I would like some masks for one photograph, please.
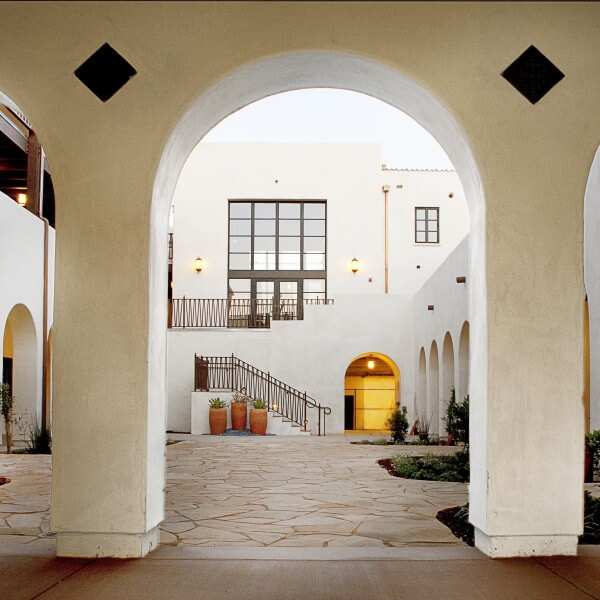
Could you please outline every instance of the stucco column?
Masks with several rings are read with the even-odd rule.
[[[149,357],[148,343],[150,315],[149,305],[148,212],[141,209],[150,196],[151,177],[145,188],[136,174],[135,152],[124,148],[124,155],[131,157],[126,169],[119,166],[122,159],[115,151],[100,153],[92,146],[81,150],[82,160],[73,157],[75,172],[87,175],[74,182],[57,171],[57,241],[53,424],[53,458],[51,528],[57,535],[57,555],[62,556],[98,556],[141,557],[157,546],[159,538],[158,526],[163,517],[165,426],[164,413],[164,380],[152,389],[149,383],[149,365],[155,357]],[[166,335],[166,309],[155,316],[155,329]],[[96,163],[93,169],[86,161],[86,154]]]
[[[488,305],[487,372],[481,362],[477,323],[473,323],[471,345],[471,450],[470,519],[474,526],[476,547],[493,557],[575,554],[583,523],[584,412],[583,407],[583,322],[582,215],[585,174],[574,157],[560,156],[561,178],[546,178],[542,174],[558,170],[558,165],[547,165],[551,157],[535,149],[533,141],[525,154],[511,163],[511,171],[503,173],[499,159],[496,169],[487,173],[487,301]]]

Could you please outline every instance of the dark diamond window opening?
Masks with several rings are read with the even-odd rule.
[[[74,73],[76,77],[102,101],[106,102],[130,80],[137,72],[132,65],[106,42],[84,62]]]
[[[537,103],[544,96],[564,77],[563,73],[545,56],[533,45],[526,50],[510,65],[501,74],[505,79],[533,104]]]

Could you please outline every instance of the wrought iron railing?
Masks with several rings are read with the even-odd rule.
[[[272,300],[252,299],[193,299],[184,297],[169,300],[169,327],[176,328],[199,328],[208,327],[217,328],[221,327],[238,328],[270,328],[271,321],[284,320],[302,320],[304,316],[304,306],[333,304],[333,299],[305,299],[301,304],[294,300],[281,300],[277,303]]]
[[[306,431],[308,422],[315,424],[319,436],[326,434],[326,416],[331,414],[331,408],[322,405],[313,398],[273,377],[267,372],[261,370],[239,359],[233,355],[224,357],[210,357],[194,355],[195,391],[210,391],[225,390],[243,393],[253,400],[260,399],[264,400],[269,410],[277,413],[287,419],[300,426]]]

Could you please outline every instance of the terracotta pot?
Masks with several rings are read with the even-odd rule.
[[[232,430],[246,430],[247,426],[247,407],[246,403],[232,402],[231,405],[231,410]]]
[[[218,409],[214,408],[209,408],[209,419],[210,433],[213,435],[219,435],[225,433],[226,429],[227,421],[227,412],[226,408],[222,408]]]
[[[253,434],[264,435],[266,434],[267,426],[267,409],[258,409],[250,408],[250,430]]]
[[[586,446],[585,451],[584,477],[584,481],[587,483],[593,482],[593,460],[591,451]]]

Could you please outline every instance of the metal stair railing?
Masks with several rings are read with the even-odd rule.
[[[259,369],[239,359],[233,355],[221,357],[213,356],[199,356],[194,354],[195,391],[229,390],[245,394],[253,400],[260,399],[264,400],[269,411],[275,412],[307,431],[309,412],[316,412],[317,431],[319,436],[326,434],[326,416],[331,414],[331,408],[322,405],[313,398]]]

